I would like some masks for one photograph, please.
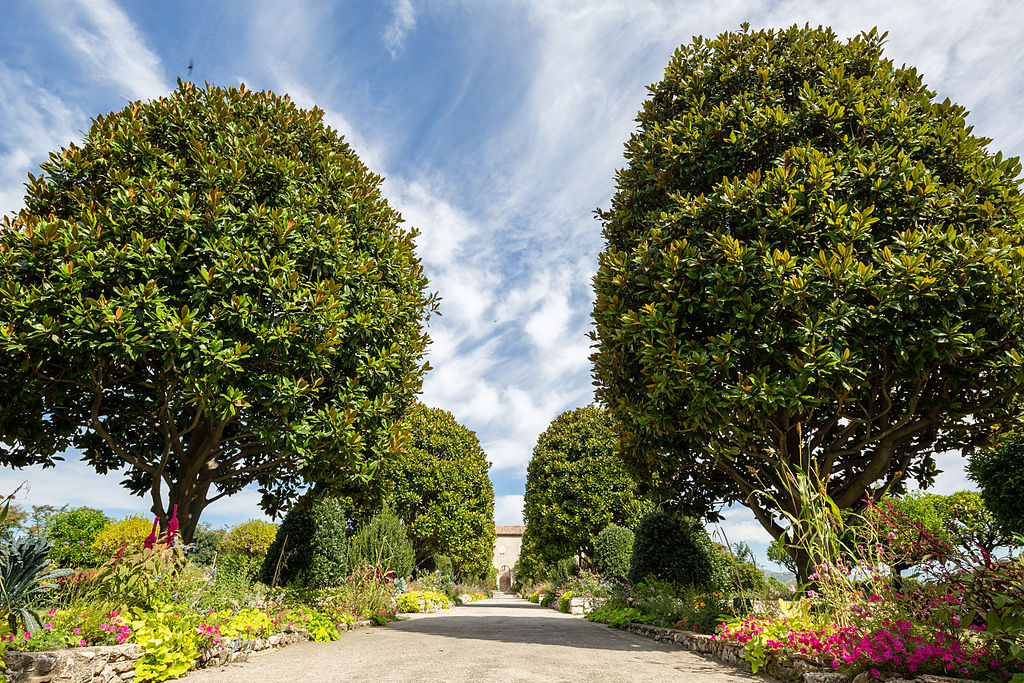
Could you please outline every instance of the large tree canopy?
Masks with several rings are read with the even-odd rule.
[[[595,281],[595,376],[599,397],[623,424],[621,453],[638,471],[657,474],[692,511],[707,513],[722,502],[744,501],[776,539],[783,533],[766,492],[791,513],[800,509],[777,472],[798,466],[826,485],[828,494],[843,508],[856,507],[868,492],[900,491],[910,476],[927,485],[935,473],[933,451],[972,444],[993,424],[1017,412],[1012,402],[1022,389],[1022,267],[1020,163],[986,151],[987,140],[973,136],[962,107],[935,100],[914,69],[896,66],[881,55],[884,37],[873,30],[843,43],[827,28],[753,32],[745,28],[710,41],[699,38],[677,50],[640,112],[610,210],[601,212],[606,242]]]
[[[29,177],[24,209],[0,223],[0,395],[0,457],[5,465],[52,464],[66,448],[77,448],[100,474],[128,465],[124,486],[136,494],[151,496],[153,512],[165,519],[177,503],[182,535],[189,539],[206,504],[255,482],[261,487],[263,508],[272,514],[308,483],[328,489],[372,476],[376,465],[396,451],[395,427],[420,386],[426,337],[420,326],[435,306],[414,249],[415,230],[407,229],[379,193],[380,178],[369,171],[336,131],[324,126],[322,110],[300,110],[287,98],[240,88],[199,87],[181,82],[171,95],[95,119],[83,142],[50,155],[39,177]]]
[[[527,533],[539,559],[549,563],[577,555],[592,558],[596,535],[609,524],[632,527],[653,507],[647,500],[637,495],[636,484],[614,453],[616,424],[607,411],[594,405],[568,411],[558,416],[539,437],[528,466],[524,510]]]
[[[415,549],[417,565],[437,554],[449,557],[460,576],[483,576],[490,569],[495,537],[493,488],[487,474],[490,466],[474,432],[458,423],[450,412],[417,404],[412,406],[404,418],[406,448],[402,453],[382,465],[378,493],[382,500],[390,501],[404,522]]]

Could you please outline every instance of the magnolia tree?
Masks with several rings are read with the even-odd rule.
[[[405,448],[399,455],[382,464],[378,496],[394,505],[395,511],[403,520],[416,553],[416,561],[419,566],[435,555],[443,555],[449,558],[460,576],[483,576],[490,569],[495,538],[493,489],[488,476],[489,464],[474,432],[458,423],[450,412],[416,403],[410,408],[402,424],[406,431]]]
[[[524,542],[543,562],[551,563],[573,556],[593,558],[595,537],[610,523],[632,528],[651,508],[651,504],[637,493],[637,485],[614,454],[615,422],[608,412],[596,405],[568,411],[558,416],[538,438],[527,472],[524,513],[530,543]]]
[[[664,493],[692,511],[710,515],[721,502],[743,502],[775,539],[784,533],[779,510],[800,517],[803,502],[788,478],[798,469],[808,473],[841,508],[856,508],[867,494],[900,493],[910,478],[928,486],[935,473],[934,451],[971,445],[1019,413],[1014,403],[1024,384],[1024,252],[1019,162],[991,153],[966,123],[964,108],[936,100],[913,68],[896,66],[882,55],[883,36],[874,30],[842,42],[829,29],[744,30],[711,40],[698,39],[679,48],[640,111],[610,210],[600,212],[606,243],[596,278],[594,374],[598,397],[622,423],[620,453],[637,472],[655,476]]]
[[[126,467],[123,485],[137,495],[150,497],[153,512],[165,521],[176,504],[183,538],[190,539],[205,506],[254,482],[261,488],[263,509],[273,514],[309,484],[325,490],[372,478],[377,466],[399,449],[395,427],[420,386],[426,338],[421,324],[436,306],[414,251],[413,236],[379,193],[380,178],[369,171],[337,132],[324,125],[322,110],[300,110],[286,97],[239,88],[198,87],[181,81],[171,95],[96,118],[83,141],[51,154],[38,177],[30,176],[24,208],[0,223],[0,395],[0,463],[14,466],[51,465],[73,447],[100,474]]]

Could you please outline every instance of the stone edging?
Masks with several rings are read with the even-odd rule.
[[[81,683],[86,680],[95,683],[129,683],[135,678],[134,666],[143,654],[142,646],[132,643],[113,646],[94,646],[35,652],[6,651],[2,656],[6,670],[0,669],[10,683]],[[295,627],[265,638],[226,638],[217,646],[200,651],[192,670],[221,666],[233,662],[246,661],[252,653],[286,646],[290,644],[309,640],[308,631]],[[339,623],[335,626],[340,632],[373,626],[373,621],[359,620],[351,624]]]
[[[769,654],[761,671],[778,680],[805,683],[866,683],[869,679],[868,672],[863,672],[854,677],[832,670],[823,659],[797,653],[787,653],[785,657]],[[742,659],[743,646],[716,640],[710,635],[695,632],[636,623],[630,623],[625,630],[662,642],[672,643],[694,652],[709,655],[721,661],[736,665],[747,671],[751,670],[750,664]],[[928,674],[922,674],[912,679],[894,678],[885,679],[890,683],[983,683],[967,679]]]

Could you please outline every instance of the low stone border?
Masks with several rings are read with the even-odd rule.
[[[110,683],[124,681],[133,681],[135,676],[134,667],[143,654],[142,647],[136,644],[123,644],[114,646],[94,646],[55,651],[31,652],[8,651],[3,653],[3,662],[7,669],[4,673],[10,683],[77,683],[91,681],[95,683]]]
[[[134,665],[143,656],[143,648],[137,644],[129,643],[115,646],[97,646],[35,652],[6,651],[2,656],[6,670],[0,670],[10,683],[128,683],[135,679]],[[290,644],[309,640],[308,631],[294,627],[286,631],[264,638],[226,638],[217,646],[201,651],[195,662],[193,669],[211,668],[234,662],[246,661],[252,653],[286,646]],[[351,624],[339,623],[335,625],[340,632],[373,626],[371,620],[359,620]]]
[[[794,653],[788,653],[784,658],[770,653],[761,671],[774,678],[784,681],[807,683],[866,683],[871,679],[866,671],[853,677],[840,672],[833,671],[827,662],[820,658]],[[743,646],[715,640],[713,636],[689,631],[636,623],[630,623],[625,630],[662,642],[668,642],[697,653],[709,655],[721,661],[736,665],[747,671],[751,671],[751,665],[742,658]],[[912,679],[896,678],[883,679],[890,683],[984,683],[979,681],[928,674],[922,674]]]

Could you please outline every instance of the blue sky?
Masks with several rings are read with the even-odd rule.
[[[448,410],[477,433],[491,461],[498,524],[520,524],[526,465],[537,436],[557,414],[592,400],[588,341],[591,281],[602,242],[593,209],[608,206],[623,148],[649,84],[658,80],[673,50],[694,35],[714,35],[748,21],[755,27],[826,23],[845,37],[874,26],[890,32],[887,53],[896,61],[917,66],[932,89],[968,108],[977,133],[993,139],[993,148],[1015,156],[1024,151],[1020,112],[1024,110],[1024,4],[994,1],[817,2],[809,0],[688,2],[643,0],[597,2],[517,1],[268,2],[156,3],[121,0],[0,0],[0,214],[19,208],[25,178],[53,150],[81,137],[91,118],[172,91],[177,76],[202,81],[289,93],[300,106],[320,106],[370,167],[385,177],[384,193],[421,233],[418,247],[433,289],[441,295],[443,316],[430,321],[432,371],[425,381],[423,401]],[[0,493],[29,480],[28,504],[94,505],[116,515],[148,507],[119,488],[117,476],[100,477],[72,459],[53,470],[0,471]],[[216,526],[259,516],[258,494],[246,492],[210,506],[204,518]],[[731,541],[745,540],[761,551],[767,536],[747,512],[734,508],[723,524]],[[940,456],[940,493],[967,487],[957,454]]]

